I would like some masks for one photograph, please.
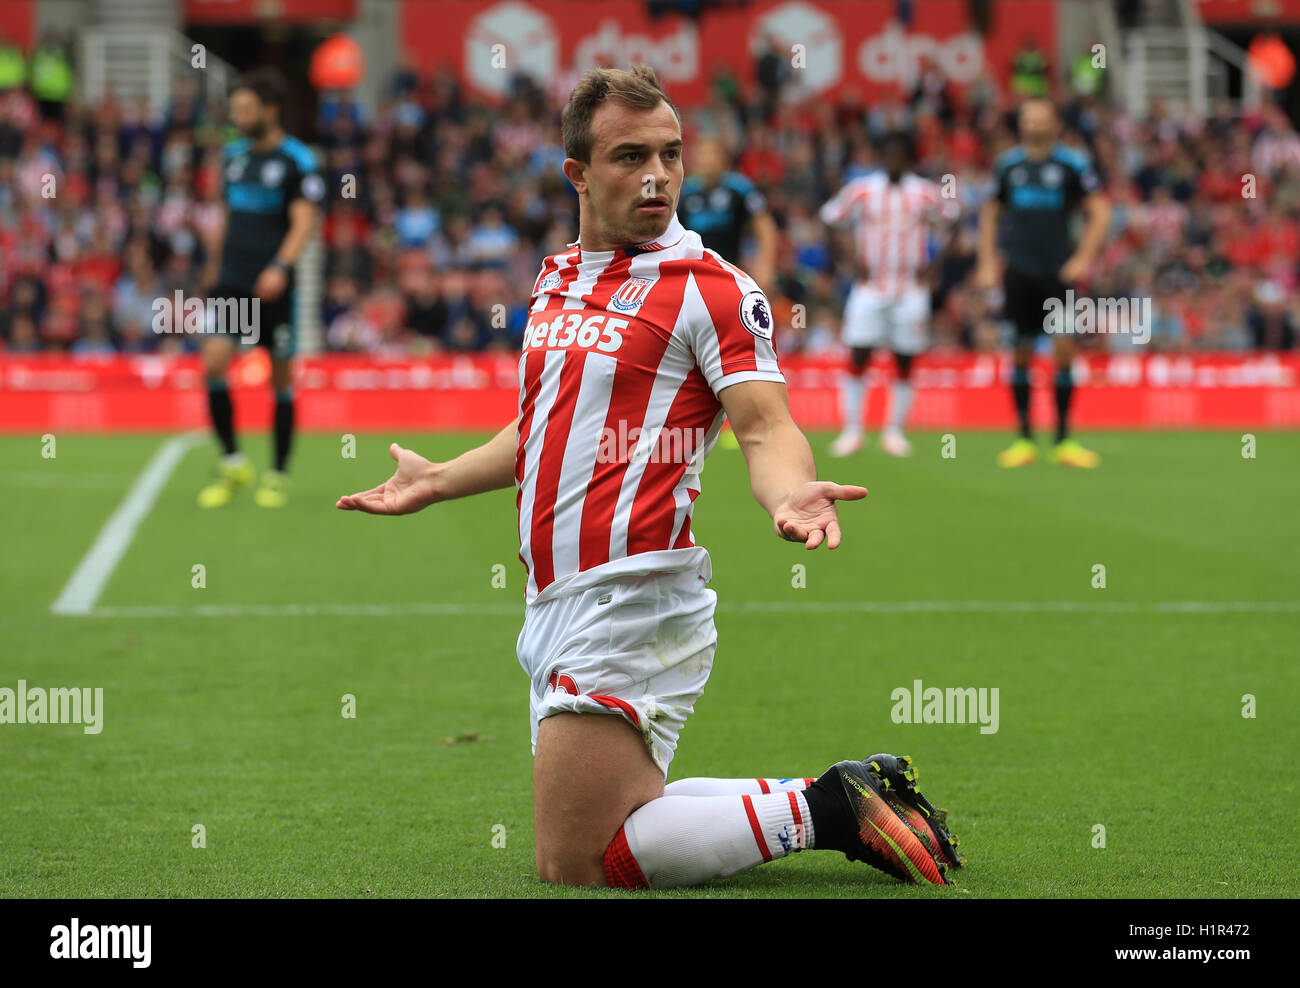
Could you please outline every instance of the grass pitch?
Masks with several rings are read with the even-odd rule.
[[[916,434],[913,460],[890,460],[872,448],[845,462],[827,458],[827,435],[812,436],[823,477],[870,487],[868,500],[840,508],[847,541],[833,554],[780,542],[749,492],[741,453],[717,449],[708,462],[694,530],[713,555],[720,639],[713,678],[683,736],[671,776],[810,776],[837,760],[887,750],[913,755],[929,798],[948,809],[969,861],[954,890],[909,888],[837,854],[810,852],[673,896],[980,897],[1021,896],[1240,897],[1300,895],[1287,838],[1299,807],[1294,758],[1300,739],[1297,470],[1300,435],[1259,432],[1257,458],[1243,460],[1239,433],[1099,433],[1082,439],[1103,453],[1102,469],[1081,473],[1047,465],[1002,472],[992,462],[1003,434],[958,433],[956,458],[942,459],[938,434]],[[46,460],[38,436],[0,437],[5,551],[0,556],[0,687],[103,687],[103,733],[87,736],[79,726],[0,725],[0,896],[417,896],[598,896],[624,893],[544,887],[534,875],[526,680],[513,654],[523,609],[512,491],[439,506],[405,519],[336,512],[336,495],[373,486],[391,474],[391,439],[442,460],[487,436],[359,436],[356,459],[342,458],[338,437],[300,437],[288,510],[261,511],[244,492],[229,509],[200,513],[194,502],[215,458],[206,440],[183,457],[87,616],[52,615],[50,606],[165,436],[66,436]],[[999,689],[998,732],[967,724],[894,724],[892,690],[923,686]],[[264,464],[267,437],[247,436],[242,446]],[[341,716],[344,694],[356,697],[356,718]],[[207,847],[193,848],[195,825],[203,825]],[[492,586],[498,563],[508,587]]]

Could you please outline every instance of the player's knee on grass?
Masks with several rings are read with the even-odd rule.
[[[534,806],[537,871],[542,882],[570,885],[606,884],[604,861],[607,850],[629,815],[636,809],[663,794],[664,775],[652,759],[641,735],[619,715],[560,713],[545,718],[540,722],[534,769]]]
[[[594,856],[587,854],[545,854],[538,848],[537,869],[539,879],[544,883],[575,886],[605,885],[605,878],[603,864],[603,854]]]

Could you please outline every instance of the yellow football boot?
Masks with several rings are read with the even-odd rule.
[[[1021,438],[997,455],[998,466],[1010,468],[1027,466],[1035,462],[1038,458],[1038,449],[1035,443],[1029,439]]]
[[[253,468],[243,457],[232,459],[223,459],[218,466],[218,476],[215,481],[201,490],[198,496],[198,503],[201,508],[210,509],[222,507],[230,503],[236,493],[251,484],[255,476]]]
[[[1072,439],[1066,439],[1054,447],[1052,453],[1052,461],[1058,464],[1080,468],[1090,469],[1099,466],[1100,457],[1097,453],[1084,447]]]
[[[261,483],[254,493],[254,501],[257,506],[265,508],[276,508],[286,506],[288,499],[288,478],[284,473],[273,470],[268,470],[263,474]]]

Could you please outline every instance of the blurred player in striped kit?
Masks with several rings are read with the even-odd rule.
[[[822,221],[834,228],[857,274],[843,313],[842,339],[850,349],[850,366],[842,381],[843,430],[830,447],[831,455],[842,457],[858,452],[863,442],[863,413],[867,393],[865,374],[873,349],[884,346],[894,354],[897,372],[892,388],[887,423],[880,438],[883,451],[896,456],[910,456],[911,446],[902,432],[913,400],[911,374],[913,358],[927,348],[930,311],[931,230],[956,216],[956,203],[943,198],[939,185],[910,171],[913,154],[911,137],[895,131],[884,138],[881,149],[882,170],[852,180],[819,210]]]

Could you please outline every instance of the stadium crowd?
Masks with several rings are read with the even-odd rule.
[[[317,148],[329,195],[321,228],[324,247],[322,334],[327,349],[372,352],[474,351],[518,347],[539,260],[576,240],[576,198],[563,174],[556,99],[521,77],[503,108],[472,103],[446,69],[424,79],[405,69],[395,74],[381,109],[368,121],[344,95],[326,95],[313,122],[288,120],[290,130]],[[95,107],[68,102],[57,115],[45,114],[21,86],[0,94],[0,346],[9,351],[136,352],[192,346],[193,339],[152,332],[155,299],[200,294],[211,274],[220,223],[221,145],[234,137],[220,101],[204,102],[193,80],[186,80],[160,119],[110,98]],[[1152,298],[1152,347],[1167,350],[1292,348],[1300,313],[1300,138],[1286,116],[1270,103],[1242,115],[1225,106],[1203,119],[1176,119],[1157,106],[1142,121],[1113,108],[1085,65],[1059,99],[1067,143],[1090,151],[1114,207],[1110,237],[1086,289],[1095,297]],[[990,162],[1014,141],[1016,92],[1002,93],[988,82],[958,94],[934,66],[924,66],[913,92],[869,103],[853,98],[795,104],[770,75],[751,90],[726,74],[715,77],[710,105],[684,114],[689,172],[691,139],[715,135],[732,151],[733,168],[759,186],[781,232],[777,267],[766,289],[778,310],[779,350],[817,352],[837,348],[837,323],[849,273],[833,270],[827,234],[816,211],[844,182],[875,167],[875,140],[898,127],[915,134],[919,170],[935,179],[951,175],[962,217],[936,245],[934,338],[937,348],[996,348],[1008,340],[994,299],[972,286],[978,210],[991,191]],[[1085,343],[1101,350],[1132,344],[1133,336],[1098,332]]]

